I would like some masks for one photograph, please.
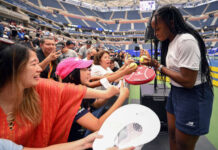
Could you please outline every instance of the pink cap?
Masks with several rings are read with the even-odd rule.
[[[63,79],[69,75],[74,69],[79,68],[86,68],[92,65],[93,61],[91,60],[84,60],[76,58],[69,57],[71,58],[67,58],[60,62],[57,67],[56,70],[56,74],[62,78],[60,79]]]

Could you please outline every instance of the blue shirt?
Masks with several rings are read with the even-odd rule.
[[[4,31],[4,27],[1,23],[0,25],[0,37],[3,37]]]
[[[22,32],[18,32],[18,36],[20,40],[24,40],[24,35],[26,35]]]
[[[23,150],[23,146],[22,145],[18,145],[11,141],[6,139],[0,139],[0,150]]]

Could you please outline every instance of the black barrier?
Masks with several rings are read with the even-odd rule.
[[[167,131],[167,117],[165,107],[166,103],[169,93],[170,89],[168,87],[164,88],[165,87],[161,84],[159,84],[158,83],[157,88],[155,92],[154,85],[152,84],[143,84],[142,86],[141,84],[140,99],[140,104],[141,104],[148,107],[154,111],[157,115],[159,118],[161,122],[161,132]]]

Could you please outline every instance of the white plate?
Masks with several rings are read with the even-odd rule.
[[[106,150],[106,149],[111,147],[116,146],[120,148],[124,148],[128,147],[133,146],[135,147],[140,146],[153,140],[158,134],[160,130],[160,121],[157,115],[149,108],[145,106],[137,104],[129,104],[119,108],[110,115],[105,121],[100,129],[98,133],[104,137],[100,139],[96,139],[93,144],[93,150]]]

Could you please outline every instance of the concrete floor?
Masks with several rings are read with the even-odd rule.
[[[145,144],[142,148],[142,150],[168,150],[170,149],[169,146],[168,133],[167,132],[163,133],[160,132],[160,133],[154,140],[149,143]],[[205,136],[201,136],[198,141],[196,145],[196,146],[195,150],[216,150],[216,149],[208,140]]]

